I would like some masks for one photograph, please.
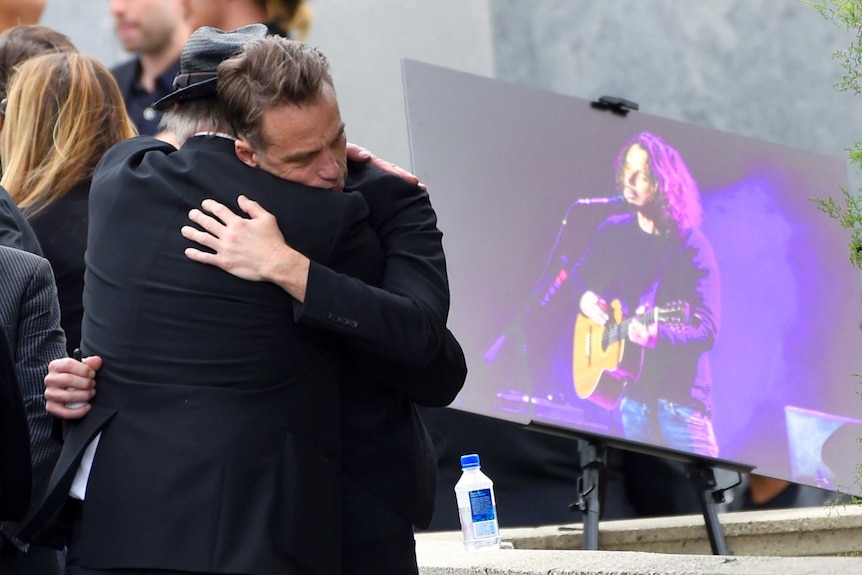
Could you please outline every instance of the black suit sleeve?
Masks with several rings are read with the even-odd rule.
[[[441,233],[436,226],[436,218],[426,192],[393,176],[366,173],[364,178],[354,182],[370,208],[369,221],[381,242],[386,258],[382,282],[378,288],[314,262],[310,266],[305,300],[296,319],[302,324],[331,330],[347,336],[352,345],[379,358],[409,367],[417,368],[427,366],[437,354],[445,336],[445,327],[449,303],[449,295]]]
[[[0,245],[6,246],[30,252],[42,256],[42,251],[35,233],[5,189],[0,186]]]
[[[351,164],[350,184],[362,194],[370,209],[369,222],[379,238],[386,256],[385,267],[380,289],[312,263],[300,322],[338,331],[348,336],[348,341],[369,355],[356,354],[360,368],[376,374],[376,380],[399,391],[418,404],[429,406],[445,406],[451,402],[463,386],[467,370],[463,352],[455,337],[445,327],[449,306],[449,291],[442,237],[428,194],[425,190],[364,164]]]

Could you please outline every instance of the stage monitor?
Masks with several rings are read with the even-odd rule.
[[[848,184],[845,160],[666,119],[639,111],[613,110],[581,99],[544,92],[405,59],[403,69],[413,170],[428,187],[444,236],[452,294],[449,324],[466,350],[469,378],[453,408],[640,449],[754,469],[763,475],[855,491],[854,465],[828,466],[822,461],[840,459],[862,464],[853,421],[862,420],[862,400],[854,373],[862,373],[862,311],[857,273],[848,261],[846,233],[809,200],[835,195]]]

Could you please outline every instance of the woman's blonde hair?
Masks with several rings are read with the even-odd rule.
[[[126,111],[120,91],[110,71],[93,58],[78,53],[62,53],[37,56],[22,63],[15,72],[9,86],[3,129],[3,169],[2,184],[27,216],[31,216],[67,193],[77,184],[91,178],[97,164],[105,152],[116,143],[136,135],[136,130]]]

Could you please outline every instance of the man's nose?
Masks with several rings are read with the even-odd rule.
[[[125,3],[123,0],[109,0],[109,12],[115,16],[123,12]]]
[[[338,160],[335,154],[325,154],[320,163],[318,169],[318,173],[321,178],[328,180],[332,180],[338,178],[340,174],[340,168]]]

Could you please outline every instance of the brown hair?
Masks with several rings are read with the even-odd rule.
[[[616,161],[616,180],[620,190],[624,187],[623,176],[626,153],[633,147],[638,146],[647,152],[649,176],[661,211],[659,225],[668,231],[679,236],[700,225],[702,212],[697,184],[678,151],[658,136],[649,132],[642,132],[630,138],[622,147]]]
[[[269,37],[249,43],[240,54],[221,63],[218,69],[218,97],[226,119],[229,123],[235,135],[248,141],[255,148],[263,148],[262,118],[265,111],[281,105],[301,106],[317,103],[326,89],[334,89],[326,57],[316,48],[303,43],[276,36]]]
[[[25,213],[30,216],[67,193],[77,184],[91,177],[100,158],[111,146],[136,134],[134,126],[127,114],[120,91],[111,73],[94,58],[75,53],[61,53],[38,56],[21,64],[11,81],[3,133],[4,171],[1,183]]]
[[[66,35],[44,26],[37,25],[15,26],[0,35],[0,98],[6,97],[8,93],[8,82],[15,68],[23,62],[33,57],[48,53],[77,52],[76,48]]]

